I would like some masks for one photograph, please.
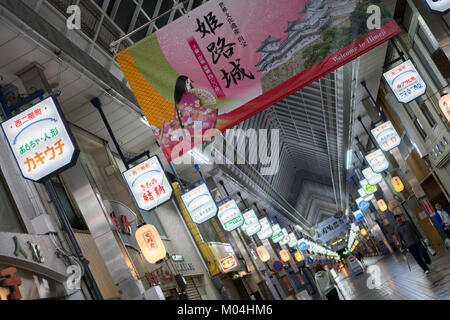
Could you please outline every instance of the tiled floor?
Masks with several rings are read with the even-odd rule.
[[[381,258],[366,258],[366,267],[373,266],[379,267],[380,273],[380,286],[377,288],[369,289],[368,284],[368,280],[371,275],[367,272],[357,275],[346,277],[343,273],[339,273],[339,286],[341,293],[346,300],[450,300],[450,253],[443,248],[437,248],[437,255],[431,258],[430,275],[426,275],[408,252],[407,255],[411,270],[410,272],[407,264],[402,255],[398,253],[389,255]]]

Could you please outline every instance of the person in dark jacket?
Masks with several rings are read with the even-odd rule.
[[[436,209],[434,217],[436,225],[445,233],[449,239],[450,237],[450,209],[448,208],[442,207],[441,203],[436,203],[435,205],[435,209]]]
[[[429,271],[427,264],[431,264],[431,260],[426,250],[422,244],[421,239],[417,235],[409,221],[405,221],[404,217],[401,215],[396,215],[395,217],[397,224],[395,228],[395,232],[397,236],[400,246],[402,253],[406,250],[410,252],[416,261],[426,274],[428,275]]]

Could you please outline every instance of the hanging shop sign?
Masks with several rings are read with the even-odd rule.
[[[223,131],[234,126],[277,102],[386,41],[402,31],[386,9],[380,11],[383,24],[377,29],[369,30],[367,26],[367,15],[359,12],[365,12],[372,1],[366,1],[362,4],[352,0],[321,0],[319,7],[314,1],[270,0],[259,0],[257,11],[252,1],[232,0],[211,0],[199,7],[117,54],[116,58],[130,85],[168,161],[172,160]],[[346,32],[349,28],[356,32]],[[373,0],[373,5],[380,2]]]
[[[350,227],[348,222],[342,217],[338,218],[330,217],[325,220],[314,226],[316,232],[313,238],[317,243],[325,243],[340,235],[342,233],[346,231]]]
[[[295,252],[294,256],[297,262],[299,262],[303,261],[303,257],[301,253],[297,251],[298,252]]]
[[[368,183],[367,179],[364,179],[360,181],[360,184],[364,190],[367,194],[372,194],[376,192],[377,191],[377,187],[376,185],[372,185]]]
[[[235,201],[236,200],[232,200],[227,202],[219,207],[218,216],[220,222],[225,230],[230,232],[243,225],[244,221],[242,214]]]
[[[269,218],[263,218],[259,220],[259,221],[261,225],[261,230],[258,232],[257,233],[258,238],[261,240],[267,239],[268,238],[272,236],[273,232],[272,227],[268,219]]]
[[[284,268],[284,264],[280,260],[276,260],[275,262],[274,260],[273,266],[273,270],[277,272],[281,272]]]
[[[236,260],[234,256],[232,255],[229,256],[224,258],[219,262],[221,268],[223,272],[226,272],[236,267]]]
[[[307,240],[303,239],[300,239],[298,242],[298,246],[300,250],[305,250],[309,248],[309,244]]]
[[[450,1],[448,0],[424,0],[430,11],[434,13],[443,14],[450,12]]]
[[[279,225],[280,224],[276,224],[272,226],[272,234],[271,238],[274,243],[277,243],[283,240],[284,236],[285,236],[283,231],[281,229]]]
[[[156,228],[153,225],[147,224],[142,226],[136,231],[135,236],[137,242],[141,251],[145,258],[149,263],[155,263],[162,259],[166,256],[166,250],[162,240]]]
[[[397,99],[400,103],[408,103],[413,100],[422,95],[426,92],[426,85],[414,66],[411,60],[408,60],[383,74],[385,80],[395,95]]]
[[[392,125],[391,121],[388,121],[371,130],[372,134],[375,138],[381,150],[386,151],[386,152],[396,147],[400,144],[401,140],[400,136],[398,134]]]
[[[289,234],[286,228],[282,228],[283,235],[283,239],[279,241],[280,246],[281,245],[285,245],[288,244],[290,240],[289,235]]]
[[[292,232],[288,233],[289,239],[288,243],[287,243],[290,248],[292,248],[296,246],[298,241],[294,233]]]
[[[165,173],[158,156],[156,155],[136,166],[131,168],[123,173],[124,178],[128,186],[140,209],[146,210],[150,210],[170,200],[173,193],[173,189]]]
[[[24,178],[36,182],[41,182],[51,175],[58,173],[67,168],[75,164],[79,154],[78,148],[59,108],[56,101],[52,96],[42,101],[23,111],[1,124],[3,131],[20,170]]]
[[[284,249],[280,250],[280,257],[282,260],[282,261],[286,262],[290,260],[290,255],[288,251]]]
[[[387,210],[387,206],[384,200],[383,199],[379,199],[377,202],[379,209],[383,212]]]
[[[217,215],[218,210],[217,206],[206,184],[202,184],[197,187],[181,195],[184,204],[193,221],[198,224],[202,223]]]
[[[216,261],[220,268],[222,272],[226,273],[238,267],[238,261],[237,263],[236,255],[231,245],[228,243],[209,242],[208,244],[214,256]]]
[[[377,173],[374,172],[371,167],[368,167],[364,169],[363,168],[362,173],[363,175],[370,185],[376,185],[382,181],[383,180],[383,176],[381,174]]]
[[[439,103],[440,108],[442,112],[445,116],[448,122],[450,122],[450,94],[446,93],[440,98]]]
[[[397,176],[396,176],[391,179],[391,183],[394,188],[396,192],[400,192],[404,190],[404,185],[400,178]]]
[[[357,221],[365,219],[364,218],[364,217],[361,211],[362,210],[356,210],[358,211],[354,211],[353,214],[355,218]]]
[[[270,255],[268,251],[264,245],[262,245],[258,247],[257,250],[258,255],[261,261],[264,262],[268,261],[270,259]]]
[[[243,213],[244,223],[241,228],[242,228],[249,237],[255,234],[260,231],[262,227],[253,209],[252,209]]]
[[[366,209],[370,206],[369,202],[360,197],[355,200],[358,206],[361,210],[365,210]]]
[[[370,166],[375,173],[380,173],[384,171],[389,168],[389,163],[385,156],[384,155],[382,150],[378,149],[374,151],[367,155],[365,157]]]

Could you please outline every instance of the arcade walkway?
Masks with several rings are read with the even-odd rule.
[[[346,300],[450,300],[450,253],[442,247],[436,249],[437,254],[431,258],[432,262],[429,275],[425,275],[423,271],[415,261],[412,256],[408,253],[408,261],[411,268],[410,272],[406,262],[400,253],[391,254],[380,259],[370,258],[365,259],[366,266],[374,265],[380,267],[380,272],[381,286],[377,289],[368,289],[367,281],[371,274],[367,273],[346,277],[343,273],[339,273],[339,286]]]

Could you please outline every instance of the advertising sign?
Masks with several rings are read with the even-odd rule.
[[[360,221],[358,220],[363,220],[364,218],[363,214],[362,214],[361,210],[356,210],[358,211],[354,211],[353,214],[356,219],[356,220]]]
[[[261,225],[261,229],[258,233],[257,231],[257,235],[261,241],[268,238],[272,236],[273,230],[272,232],[272,227],[268,219],[269,218],[263,218],[259,220],[259,221]]]
[[[244,230],[249,237],[255,234],[260,231],[262,227],[253,209],[252,209],[243,213],[244,223],[241,228]]]
[[[360,185],[363,187],[364,191],[368,194],[372,194],[376,192],[377,191],[377,187],[378,186],[369,184],[367,180],[365,179],[364,179],[360,181]]]
[[[372,169],[375,173],[380,173],[384,171],[389,168],[389,163],[383,153],[380,149],[377,149],[377,150],[365,156],[366,159]]]
[[[280,242],[284,237],[284,233],[281,229],[279,225],[280,224],[276,224],[272,226],[272,235],[271,237],[273,242],[276,243]]]
[[[220,266],[223,272],[227,272],[228,271],[236,266],[236,262],[235,258],[231,255],[230,256],[223,258],[225,259],[220,260]]]
[[[449,12],[450,10],[450,0],[424,0],[430,11],[431,11],[434,13],[444,14]]]
[[[401,32],[384,4],[374,0],[373,3],[381,7],[381,28],[369,30],[366,23],[370,15],[366,10],[373,1],[343,0],[257,0],[210,0],[147,37],[118,53],[116,58],[169,162],[195,146],[207,141],[220,132],[232,127],[379,45]],[[213,133],[207,129],[217,129]]]
[[[219,207],[218,217],[223,227],[226,231],[231,231],[243,225],[244,221],[243,217],[240,210],[237,206],[235,199],[227,202]]]
[[[364,176],[367,180],[370,185],[376,185],[382,181],[383,181],[383,177],[381,174],[377,173],[374,172],[371,167],[368,167],[362,170],[363,177]]]
[[[294,233],[292,232],[291,231],[288,235],[289,237],[288,246],[291,248],[295,247],[297,245],[297,241],[298,241]]]
[[[422,95],[426,92],[426,85],[419,74],[411,61],[412,60],[408,60],[383,74],[385,80],[395,95],[397,99],[400,103],[407,103],[413,100]]]
[[[164,170],[159,160],[158,156],[154,156],[149,159],[136,166],[131,168],[123,173],[124,178],[128,186],[140,209],[146,210],[150,210],[170,200],[173,193],[173,189],[165,174]]]
[[[391,122],[388,121],[371,130],[372,133],[381,149],[386,152],[396,147],[400,144],[401,140],[400,136],[398,135]]]
[[[358,206],[361,210],[367,209],[370,205],[367,201],[360,197],[361,198],[356,199],[356,202]]]
[[[195,223],[199,224],[210,219],[216,215],[218,211],[217,206],[206,184],[202,184],[197,187],[181,195],[181,197],[186,208],[192,219]]]
[[[215,258],[215,260],[219,266],[222,272],[226,273],[238,267],[238,262],[234,251],[231,245],[227,243],[209,242],[208,241],[208,245],[212,252]]]
[[[325,243],[339,236],[342,232],[346,231],[350,227],[348,222],[342,217],[339,218],[331,217],[327,219],[314,226],[316,232],[313,238],[317,243]]]
[[[79,151],[60,111],[53,97],[50,97],[23,111],[1,124],[2,128],[15,159],[24,178],[36,182],[41,182],[46,178],[63,170],[76,163],[79,153]]]
[[[300,239],[298,242],[298,246],[300,250],[304,250],[308,249],[309,246],[307,241],[304,239]]]
[[[280,246],[281,245],[285,245],[288,244],[289,240],[290,242],[289,234],[286,228],[282,228],[283,235],[284,235],[282,240],[279,241]]]

